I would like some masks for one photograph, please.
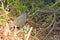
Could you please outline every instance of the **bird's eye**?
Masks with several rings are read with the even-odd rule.
[[[17,27],[18,31],[20,28],[21,27]]]

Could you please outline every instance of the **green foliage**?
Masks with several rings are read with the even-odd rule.
[[[40,7],[44,5],[44,2],[36,2],[35,5],[36,7]]]
[[[49,6],[53,5],[52,1],[51,3],[45,4],[45,6]]]
[[[25,8],[26,10],[26,6],[24,6],[22,2],[17,2],[19,3],[15,3],[14,6],[19,10],[22,12],[24,11]]]
[[[5,23],[6,19],[7,21],[8,16],[6,15],[2,17],[0,17],[0,21],[1,23]]]
[[[26,2],[24,6],[26,6],[26,8],[29,8],[30,4],[30,2]]]
[[[10,3],[12,3],[14,1],[12,0],[6,0]]]
[[[29,25],[25,25],[20,31],[20,32],[24,32],[27,33],[29,31],[30,27]]]
[[[41,26],[44,27],[46,26],[46,22],[43,22]]]
[[[58,5],[57,5],[52,8],[56,9],[60,7],[59,5]]]
[[[48,17],[48,19],[47,17],[45,21],[48,22],[52,21],[53,17],[51,16]]]
[[[32,19],[35,23],[36,21],[37,23],[38,19],[37,17],[33,17]]]
[[[30,12],[33,13],[36,11],[34,9],[30,9]]]

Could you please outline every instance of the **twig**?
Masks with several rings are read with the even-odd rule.
[[[56,3],[51,6],[52,7],[53,7],[59,3],[60,1],[60,0],[56,1],[58,2],[54,2]]]
[[[46,39],[48,36],[53,30],[55,26],[55,22],[54,24],[56,16],[54,12],[54,22],[52,23],[54,23],[52,28],[43,40],[47,40]]]
[[[51,25],[54,23],[56,16],[54,12],[54,17],[52,23],[46,28],[47,30],[50,26]]]
[[[43,40],[47,40],[46,39],[50,33],[54,30],[55,24],[55,22],[52,28]]]
[[[53,23],[54,23],[56,15],[55,14],[54,12],[54,16],[53,20],[50,25],[41,32],[41,33],[48,29],[49,28],[50,28]]]
[[[30,35],[33,28],[34,27],[31,27],[26,39],[27,40],[28,40]]]

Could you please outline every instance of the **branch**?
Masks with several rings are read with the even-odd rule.
[[[27,40],[28,40],[30,35],[33,28],[34,27],[31,27],[26,39]]]

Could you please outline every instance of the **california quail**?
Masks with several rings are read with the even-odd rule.
[[[16,18],[13,22],[15,24],[19,27],[23,26],[25,24],[26,20],[26,12],[24,11],[21,15]]]

